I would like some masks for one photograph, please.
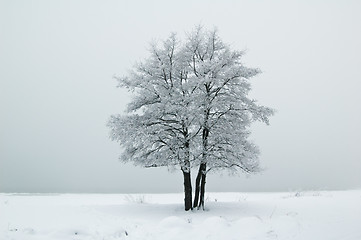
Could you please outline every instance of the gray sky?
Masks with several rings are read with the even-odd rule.
[[[118,163],[119,146],[108,139],[108,130],[105,125],[110,115],[122,112],[129,97],[127,93],[117,88],[112,76],[126,74],[135,62],[147,56],[148,43],[153,39],[164,39],[171,32],[185,33],[200,23],[207,27],[218,27],[220,36],[236,49],[248,49],[244,59],[245,65],[262,68],[263,73],[254,79],[252,96],[263,104],[277,109],[277,113],[271,120],[271,126],[254,124],[252,137],[262,150],[261,161],[266,170],[261,174],[249,178],[212,175],[208,176],[207,191],[275,191],[361,188],[361,106],[361,67],[361,1],[198,1],[52,1],[10,1],[0,0],[0,192],[181,192],[183,187],[181,171],[169,172],[165,169],[143,169]]]

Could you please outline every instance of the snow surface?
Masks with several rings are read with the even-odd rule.
[[[6,240],[62,239],[79,240],[97,239],[101,240],[134,239],[231,239],[253,240],[264,239],[311,239],[361,240],[361,190],[351,190],[349,191],[293,192],[285,193],[208,193],[206,201],[206,211],[184,212],[183,207],[183,194],[38,194],[0,194],[0,240]]]

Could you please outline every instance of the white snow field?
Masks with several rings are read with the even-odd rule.
[[[269,239],[336,240],[361,240],[361,190],[352,190],[348,191],[292,192],[286,193],[207,193],[206,211],[199,211],[187,212],[183,211],[183,194],[37,194],[0,194],[0,240],[7,240],[62,239],[77,240],[97,239],[102,240],[133,239],[180,239],[184,240],[219,239],[229,240],[234,239],[248,240]]]

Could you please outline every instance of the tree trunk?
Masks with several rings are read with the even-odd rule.
[[[206,179],[206,175],[205,170],[202,174],[201,182],[200,193],[200,201],[198,207],[198,209],[202,207],[202,210],[204,210],[204,203],[205,187]]]
[[[201,206],[203,211],[204,209],[204,201],[206,177],[206,163],[201,163],[197,177],[196,182],[196,193],[193,206],[196,207],[197,207],[198,211]]]
[[[184,179],[184,190],[185,196],[184,200],[185,206],[185,211],[192,210],[192,191],[191,180],[191,176],[190,171],[186,171],[182,170]]]
[[[198,206],[199,202],[200,189],[200,185],[202,174],[202,163],[199,167],[199,170],[196,178],[195,189],[195,194],[194,199],[193,208],[196,208]]]
[[[195,193],[194,201],[193,204],[193,208],[197,208],[198,209],[202,206],[203,211],[204,209],[204,197],[205,191],[206,167],[206,163],[201,163],[199,169],[196,180]]]
[[[184,164],[181,169],[182,169],[184,180],[184,190],[185,196],[184,200],[185,206],[185,211],[192,210],[192,192],[191,175],[190,173],[191,171],[189,158],[190,158],[189,146],[189,142],[188,139],[185,143],[185,155]],[[185,134],[185,138],[186,138],[188,131],[186,130]]]
[[[199,203],[197,209],[199,210],[202,206],[202,210],[204,210],[204,197],[205,193],[206,173],[206,167],[208,151],[208,140],[209,132],[208,123],[209,109],[205,114],[205,121],[202,136],[203,153],[202,154],[202,161],[200,165],[199,170],[197,177],[197,183],[196,188],[201,188],[197,190],[196,191],[197,196],[196,194],[195,200],[199,201],[198,200],[198,196],[200,191]],[[198,183],[200,179],[201,183]]]

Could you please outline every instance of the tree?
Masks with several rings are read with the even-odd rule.
[[[211,171],[227,170],[235,172],[240,170],[247,173],[259,172],[259,163],[258,159],[259,151],[256,145],[249,141],[249,127],[252,122],[257,121],[268,123],[268,119],[273,113],[272,109],[259,105],[247,96],[250,90],[250,79],[260,73],[258,69],[245,67],[241,61],[244,52],[233,50],[221,41],[216,31],[205,31],[200,27],[188,35],[185,42],[181,44],[173,33],[159,48],[156,44],[151,45],[150,57],[143,62],[136,65],[133,70],[127,77],[117,78],[120,87],[124,87],[136,94],[133,100],[129,103],[126,115],[112,115],[108,125],[111,130],[111,136],[112,140],[118,141],[124,149],[121,158],[124,162],[129,162],[146,167],[156,167],[167,166],[180,167],[184,177],[185,210],[189,210],[193,207],[204,208],[204,201],[206,178],[207,173]],[[194,201],[192,206],[191,168],[195,166],[199,167],[196,180]]]
[[[195,89],[188,77],[186,58],[180,48],[174,33],[159,47],[154,44],[151,47],[151,53],[150,58],[141,63],[136,65],[133,71],[127,77],[117,78],[120,87],[124,87],[131,91],[135,92],[135,96],[128,106],[127,115],[119,115],[111,116],[108,126],[110,127],[112,140],[118,141],[124,149],[120,159],[126,162],[130,161],[136,164],[146,167],[175,166],[179,166],[183,174],[184,179],[185,207],[186,211],[192,209],[191,162],[191,158],[190,147],[192,139],[197,135],[200,129],[194,129],[191,124],[196,120],[192,113],[192,93]]]
[[[219,37],[216,30],[210,31],[204,31],[200,26],[196,30],[189,35],[186,45],[187,52],[191,53],[191,59],[189,59],[192,76],[198,82],[196,96],[196,102],[200,121],[200,126],[202,129],[202,134],[200,142],[201,150],[199,161],[199,168],[195,186],[195,197],[193,207],[204,208],[204,198],[206,178],[206,174],[212,170],[220,170],[227,169],[233,171],[241,170],[247,173],[257,172],[259,168],[258,156],[259,152],[258,148],[248,140],[249,132],[248,128],[253,121],[262,121],[268,124],[269,122],[268,117],[273,114],[273,110],[263,106],[257,105],[256,101],[247,97],[250,90],[250,79],[255,76],[261,71],[257,69],[245,67],[240,60],[244,52],[231,50],[230,47],[222,42]]]

